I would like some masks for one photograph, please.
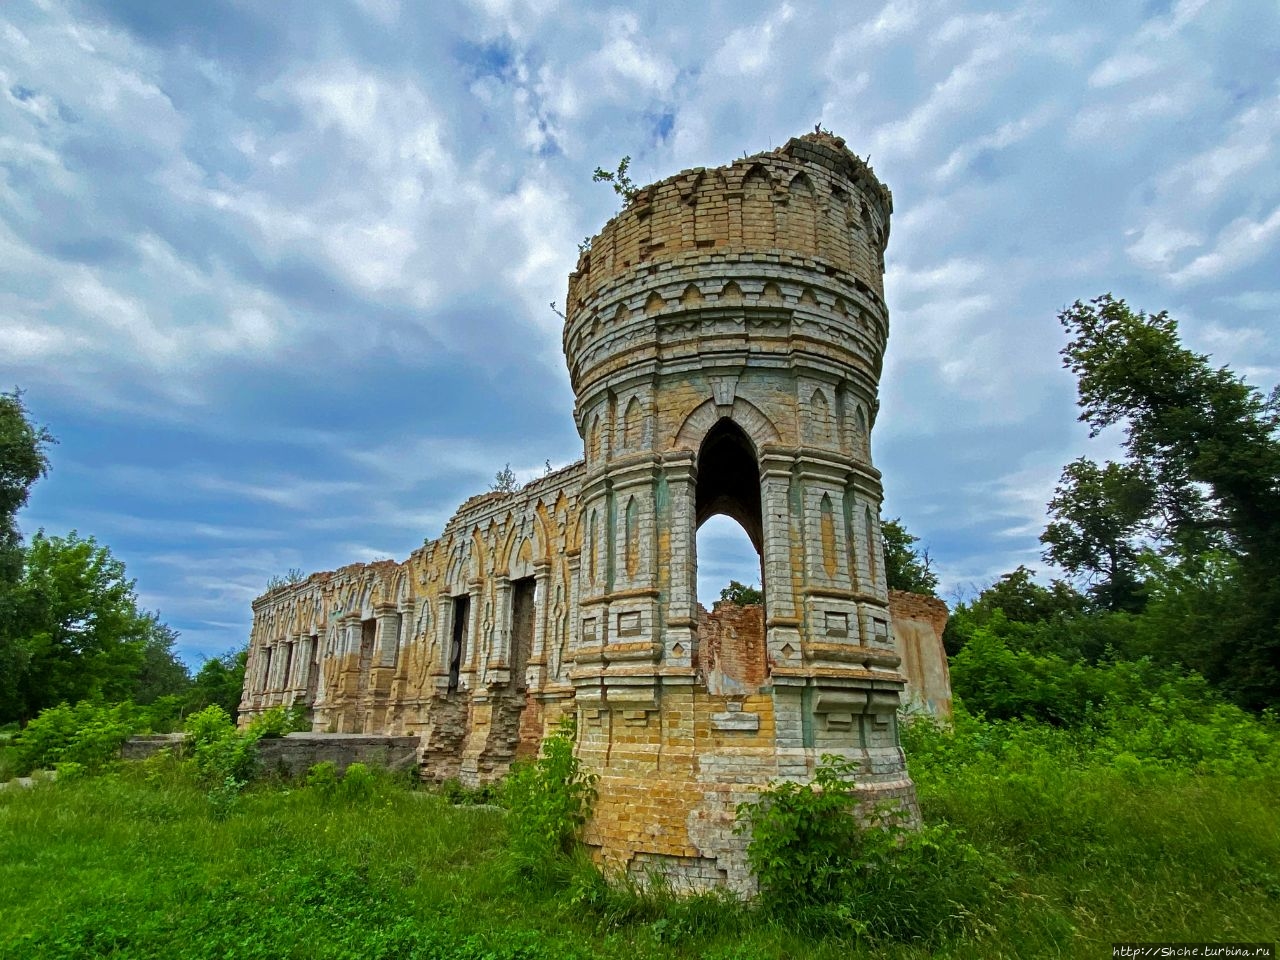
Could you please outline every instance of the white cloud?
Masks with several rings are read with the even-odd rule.
[[[1047,104],[1018,119],[1004,122],[992,132],[960,145],[953,150],[935,175],[941,180],[946,180],[964,172],[969,163],[980,153],[1004,149],[1024,140],[1051,121],[1054,112],[1053,107]]]
[[[1110,288],[1149,309],[1174,304],[1189,338],[1256,372],[1280,366],[1272,330],[1280,207],[1280,110],[1265,6],[1243,0],[1180,4],[1156,17],[1116,4],[1083,23],[1073,9],[1016,1],[1002,12],[925,0],[814,7],[782,2],[672,9],[656,4],[571,9],[552,0],[480,0],[452,11],[382,0],[240,17],[237,6],[179,42],[104,5],[91,19],[78,6],[11,2],[0,13],[0,330],[2,371],[50,407],[63,450],[127,413],[140,438],[54,490],[70,515],[108,481],[123,514],[173,511],[153,534],[121,522],[118,536],[156,564],[141,568],[199,643],[226,649],[214,624],[235,623],[268,576],[291,566],[317,567],[416,540],[450,515],[460,490],[483,489],[503,462],[534,476],[549,449],[568,459],[575,447],[553,300],[561,301],[576,242],[616,210],[615,199],[589,172],[630,153],[637,181],[777,146],[821,120],[872,161],[895,195],[887,293],[892,329],[876,441],[889,495],[947,534],[946,517],[968,525],[934,555],[949,578],[994,575],[1039,552],[1034,535],[1046,483],[1081,443],[1053,314],[1065,304]],[[512,376],[566,398],[562,417],[540,419],[513,396]],[[235,551],[212,530],[259,526],[272,536]],[[175,444],[173,462],[157,468],[141,447]],[[185,517],[199,546],[173,546]],[[264,17],[252,46],[228,42]],[[486,419],[487,402],[510,405]]]
[[[715,72],[724,76],[747,75],[758,75],[773,64],[774,44],[777,34],[795,17],[795,9],[788,3],[782,3],[775,12],[758,23],[736,29],[729,34],[713,55],[710,65]]]
[[[1212,249],[1194,259],[1186,266],[1172,273],[1170,279],[1177,284],[1201,282],[1220,278],[1276,253],[1276,240],[1280,233],[1280,205],[1261,221],[1243,217],[1233,221],[1220,232]]]

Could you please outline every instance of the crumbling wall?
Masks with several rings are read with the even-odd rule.
[[[421,739],[419,759],[432,778],[459,776],[475,781],[500,777],[517,754],[535,753],[542,729],[549,702],[573,696],[567,677],[572,654],[569,607],[576,588],[576,557],[580,548],[576,499],[583,465],[579,462],[508,493],[490,492],[465,501],[437,539],[429,540],[402,563],[355,564],[277,588],[255,601],[253,630],[240,715],[242,725],[271,706],[301,704],[309,710],[313,731],[345,734],[409,734]],[[522,621],[512,624],[513,594],[521,591]],[[455,664],[451,650],[455,635],[464,640]],[[534,583],[532,610],[528,601],[529,583]]]
[[[903,662],[903,671],[907,679],[906,698],[910,708],[933,716],[949,718],[953,709],[947,657],[943,644],[943,635],[949,613],[944,602],[936,598],[897,590],[890,590],[890,608],[895,644]]]
[[[697,644],[695,648],[695,665],[699,678],[712,695],[743,695],[756,692],[765,682],[767,675],[765,639],[764,606],[757,604],[738,606],[727,601],[719,601],[710,613],[699,604]]]

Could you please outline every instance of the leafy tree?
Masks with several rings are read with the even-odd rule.
[[[1095,434],[1117,424],[1125,430],[1125,452],[1153,485],[1153,516],[1174,554],[1187,560],[1217,547],[1237,556],[1246,603],[1215,631],[1218,640],[1210,657],[1203,651],[1184,650],[1187,665],[1200,670],[1244,704],[1257,707],[1280,701],[1280,494],[1280,390],[1265,396],[1226,367],[1213,368],[1207,357],[1182,347],[1175,321],[1165,312],[1152,315],[1132,311],[1124,301],[1105,295],[1086,303],[1078,301],[1058,317],[1071,337],[1063,351],[1064,365],[1077,376],[1081,416]]]
[[[133,695],[145,661],[147,643],[153,636],[154,618],[138,610],[132,581],[125,579],[125,565],[91,537],[83,540],[74,531],[65,537],[48,536],[41,530],[33,538],[26,552],[23,576],[16,590],[24,628],[20,635],[10,637],[9,663],[17,672],[5,691],[9,698],[0,706],[0,719],[25,721],[45,707],[58,703],[94,699],[123,700]]]
[[[1112,425],[1125,426],[1125,448],[1134,462],[1149,473],[1155,488],[1156,502],[1172,537],[1191,548],[1203,547],[1206,539],[1220,533],[1252,559],[1273,569],[1280,559],[1280,391],[1265,397],[1226,367],[1212,368],[1207,357],[1182,347],[1175,322],[1165,311],[1154,315],[1132,312],[1124,301],[1105,295],[1085,304],[1079,301],[1058,317],[1072,338],[1063,350],[1064,365],[1077,375],[1081,420],[1089,424],[1093,435]]]
[[[16,580],[20,561],[15,559],[14,551],[22,542],[16,526],[16,513],[26,504],[32,484],[47,473],[48,461],[44,448],[57,442],[47,430],[31,421],[19,390],[0,394],[0,552],[0,564],[0,584]]]
[[[24,646],[20,645],[18,637],[24,617],[20,608],[18,587],[22,576],[23,556],[22,539],[16,523],[16,514],[27,502],[31,485],[47,473],[48,463],[45,447],[56,442],[46,429],[33,423],[18,391],[0,394],[0,723],[15,718],[6,707],[16,701],[19,695],[20,680],[27,658]]]
[[[1143,605],[1142,585],[1139,573],[1155,501],[1153,486],[1140,463],[1119,464],[1110,462],[1101,467],[1084,457],[1067,465],[1048,509],[1053,518],[1040,539],[1046,545],[1045,560],[1074,575],[1081,575],[1092,584],[1090,594],[1106,609],[1136,611]]]
[[[882,544],[887,583],[890,588],[936,597],[938,578],[932,569],[932,562],[927,548],[916,549],[915,545],[921,541],[906,530],[899,517],[881,524]]]
[[[228,652],[218,657],[207,659],[196,674],[190,688],[188,704],[190,710],[195,711],[211,706],[218,706],[229,716],[234,717],[238,711],[243,689],[248,650],[242,648]]]
[[[163,697],[185,695],[192,683],[188,669],[175,653],[174,646],[179,636],[177,631],[160,621],[157,614],[145,614],[144,618],[147,622],[146,635],[143,643],[141,667],[136,677],[132,699],[139,704],[148,705]]]
[[[719,599],[739,606],[760,605],[764,604],[764,596],[762,591],[753,585],[749,586],[735,580],[730,580],[729,585],[722,589]]]
[[[1057,617],[1068,617],[1082,614],[1088,605],[1086,599],[1068,584],[1055,579],[1046,587],[1034,581],[1035,571],[1022,564],[1013,571],[1000,577],[997,581],[981,593],[970,608],[988,615],[999,608],[1010,621],[1030,624],[1046,622]]]
[[[1094,660],[1126,638],[1123,624],[1110,622],[1093,616],[1089,599],[1063,580],[1053,580],[1047,587],[1034,580],[1035,571],[1022,565],[1002,576],[970,602],[956,604],[944,633],[944,646],[950,655],[958,654],[979,629],[990,629],[1013,649]]]

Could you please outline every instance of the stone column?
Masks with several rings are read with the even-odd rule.
[[[462,653],[459,686],[473,693],[476,691],[478,676],[480,669],[480,652],[483,639],[480,635],[483,624],[483,580],[475,579],[468,583],[469,607],[469,615],[464,649]]]
[[[560,652],[561,635],[557,626],[556,611],[550,597],[545,601],[546,615],[542,642],[546,651],[545,661],[548,665],[542,675],[547,679],[565,674],[568,661],[572,661],[572,652],[578,641],[580,622],[578,602],[580,594],[581,552],[570,553],[567,559],[567,579],[564,585],[565,593],[563,609],[560,613],[564,623],[564,652]]]
[[[659,556],[659,563],[665,568],[658,573],[669,578],[663,658],[667,666],[692,668],[692,659],[697,633],[696,496],[696,477],[692,455],[681,451],[664,464],[670,522],[667,556]]]
[[[511,631],[512,601],[511,578],[505,574],[495,575],[494,626],[492,645],[485,666],[485,684],[490,687],[505,687],[511,680]]]
[[[296,660],[295,669],[295,686],[304,701],[309,701],[311,696],[310,689],[312,677],[312,663],[317,638],[313,635],[303,635],[300,640],[295,655]]]
[[[373,655],[373,663],[380,668],[392,668],[396,666],[399,642],[399,609],[395,603],[381,603],[375,606],[376,629],[375,648]]]
[[[362,629],[362,624],[359,612],[352,612],[343,616],[339,622],[340,636],[340,669],[339,692],[342,697],[353,697],[358,694],[360,675],[359,667]]]
[[[452,594],[447,590],[440,590],[437,595],[435,626],[437,642],[438,659],[432,661],[427,668],[432,680],[434,696],[445,696],[448,689],[450,653],[452,641],[453,621],[456,612]]]
[[[800,627],[802,615],[796,601],[804,583],[804,571],[793,566],[792,544],[804,535],[792,508],[792,458],[785,454],[764,453],[761,457],[764,585],[766,596],[766,645],[770,662],[783,667],[797,667],[801,661]]]

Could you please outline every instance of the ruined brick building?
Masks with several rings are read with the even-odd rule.
[[[642,189],[590,244],[570,278],[563,338],[585,459],[509,493],[489,492],[467,500],[441,532],[402,562],[357,564],[274,589],[256,601],[241,720],[275,704],[305,703],[316,731],[418,734],[424,776],[482,781],[501,775],[515,757],[532,755],[558,716],[576,714],[579,757],[599,775],[599,800],[585,836],[606,864],[636,872],[657,869],[695,884],[749,888],[743,838],[732,833],[735,805],[778,777],[809,778],[824,752],[857,759],[865,798],[915,807],[896,728],[911,665],[914,699],[937,710],[947,708],[938,602],[901,595],[896,627],[879,548],[880,474],[872,465],[870,441],[888,325],[882,283],[891,194],[843,141],[821,131],[719,169],[693,169]],[[701,609],[696,600],[696,529],[716,513],[739,521],[760,555],[765,607]]]

